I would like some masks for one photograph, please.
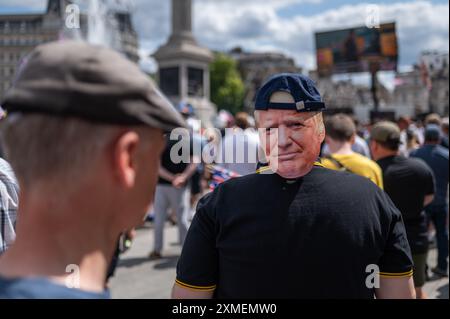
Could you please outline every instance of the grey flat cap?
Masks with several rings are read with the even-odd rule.
[[[176,127],[186,127],[185,123],[181,116],[159,90],[151,79],[139,70],[137,66],[114,51],[103,47],[91,45],[80,41],[61,41],[45,44],[37,47],[28,57],[21,69],[12,88],[8,91],[2,104],[3,108],[10,113],[18,112],[27,113],[43,113],[58,116],[74,116],[88,120],[107,124],[130,125],[144,125],[169,131]]]

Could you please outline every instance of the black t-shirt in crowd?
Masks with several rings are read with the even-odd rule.
[[[366,285],[366,280],[372,271],[370,265],[377,265],[383,276],[410,276],[413,264],[401,215],[387,195],[373,183],[365,178],[345,172],[339,172],[315,166],[310,173],[295,181],[288,181],[276,174],[254,174],[227,181],[201,199],[186,239],[177,267],[177,284],[184,287],[201,290],[215,289],[215,298],[373,298],[374,290]]]
[[[434,183],[432,170],[423,161],[413,158],[408,158],[401,156],[390,156],[377,161],[383,172],[384,189],[402,214],[406,229],[408,240],[413,254],[419,254],[426,253],[428,246],[427,228],[426,217],[424,210],[424,200],[426,195],[434,194]]]
[[[167,137],[166,142],[166,146],[163,152],[161,159],[161,166],[169,172],[173,174],[179,174],[183,173],[189,164],[193,153],[192,141],[190,137],[185,137],[173,140]],[[157,184],[172,184],[171,182],[164,179],[160,177]],[[173,147],[174,149],[173,154],[177,156],[177,158],[171,158],[171,151]],[[178,160],[182,160],[179,163]],[[176,160],[177,162],[172,161]]]

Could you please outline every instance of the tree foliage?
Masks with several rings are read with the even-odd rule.
[[[215,59],[210,66],[211,88],[211,101],[217,105],[219,109],[224,109],[229,111],[234,114],[242,110],[245,90],[243,81],[238,70],[236,61],[232,58],[222,53],[215,54]]]

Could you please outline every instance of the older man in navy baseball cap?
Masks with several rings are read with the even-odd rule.
[[[269,166],[256,173],[227,181],[200,200],[196,214],[189,230],[177,268],[177,276],[172,295],[177,298],[353,298],[411,298],[415,295],[412,283],[412,260],[401,215],[384,192],[368,179],[351,173],[334,171],[322,167],[317,161],[325,132],[321,114],[325,106],[313,81],[305,76],[297,74],[278,74],[267,81],[257,94],[255,105],[257,121]],[[273,174],[260,174],[263,170]]]
[[[319,156],[321,143],[323,142],[325,135],[323,120],[321,112],[326,109],[325,105],[313,81],[307,77],[300,74],[280,74],[272,77],[262,86],[257,95],[255,105],[255,117],[259,127],[269,130],[260,130],[260,138],[272,170],[284,178],[297,178],[307,174],[312,169],[314,162]]]

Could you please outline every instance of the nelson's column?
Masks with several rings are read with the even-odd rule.
[[[158,75],[160,88],[171,101],[176,105],[181,102],[186,102],[192,104],[195,110],[197,117],[201,120],[203,126],[211,126],[212,118],[216,112],[216,107],[210,100],[210,88],[209,65],[213,59],[213,55],[209,49],[199,46],[192,33],[192,0],[172,0],[172,33],[167,43],[158,49],[153,55],[159,66],[159,70]]]

